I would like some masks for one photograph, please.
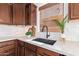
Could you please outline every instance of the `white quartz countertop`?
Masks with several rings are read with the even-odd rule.
[[[61,40],[57,40],[55,44],[53,45],[49,45],[47,44],[34,41],[31,41],[36,38],[38,37],[34,37],[28,38],[25,36],[19,36],[17,37],[0,37],[0,42],[11,40],[17,39],[31,44],[44,48],[58,53],[70,56],[79,56],[79,42],[73,41],[66,41],[68,40],[63,41]]]

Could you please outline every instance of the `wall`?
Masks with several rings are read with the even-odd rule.
[[[19,25],[20,26],[12,25],[1,25],[0,23],[0,37],[13,36],[11,37],[16,36],[25,36],[25,33],[28,29],[29,28],[32,26],[25,26],[27,27],[23,26]]]
[[[70,22],[68,23],[66,23],[65,30],[65,32],[64,32],[66,40],[77,41],[79,41],[79,20],[70,20]],[[44,37],[45,39],[45,33],[40,32],[40,14],[39,10],[37,10],[38,12],[38,16],[37,21],[38,19],[37,23],[38,27],[37,26],[38,32],[40,35],[37,36],[40,37]],[[59,33],[57,32],[51,32],[50,35],[51,35],[50,38],[53,39],[54,37],[54,40],[56,36],[56,39],[59,38]],[[68,15],[68,4],[66,2],[64,5],[64,16]]]
[[[40,14],[39,7],[43,6],[45,4],[40,5],[40,3],[37,8],[37,16],[38,14],[37,19],[37,37],[44,38],[46,37],[45,33],[46,34],[45,32],[40,32]],[[59,38],[60,34],[59,32],[50,32],[50,36],[49,39],[52,39],[57,40]]]
[[[69,23],[66,23],[65,30],[64,34],[65,34],[67,40],[75,41],[79,41],[79,20],[77,19],[75,20],[70,20]],[[68,5],[69,4],[65,3],[64,8],[64,15],[67,15],[68,13]]]
[[[26,31],[28,30],[29,27],[31,27],[31,26],[27,26],[25,27],[25,26],[12,26],[12,25],[2,25],[0,24],[0,37],[4,37],[4,36],[24,36]],[[67,40],[72,40],[72,41],[79,41],[79,20],[72,20],[72,21],[70,21],[69,23],[66,24],[66,26],[65,26],[65,35]],[[36,27],[37,35],[38,37],[44,37],[45,38],[45,33],[40,32],[40,12],[39,12],[39,8],[40,6],[37,7],[37,14],[38,16],[37,16],[37,28]],[[51,36],[50,36],[50,39],[58,39],[60,34],[61,34],[57,32],[52,32],[50,33]],[[68,4],[66,3],[64,4],[64,16],[68,14]],[[41,6],[42,6],[42,5]]]
[[[73,20],[75,21],[70,21],[70,22],[66,24],[65,29],[64,35],[65,34],[67,40],[78,41],[79,41],[79,20]]]

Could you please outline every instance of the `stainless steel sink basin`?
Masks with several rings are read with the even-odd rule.
[[[41,42],[46,44],[53,45],[56,41],[57,40],[52,40],[41,38],[35,38],[37,39],[33,39],[33,41]]]

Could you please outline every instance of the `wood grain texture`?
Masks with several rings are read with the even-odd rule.
[[[13,4],[13,24],[20,25],[24,25],[25,23],[25,8],[24,4],[19,3],[15,4],[17,3]]]
[[[45,5],[40,7],[39,10],[43,10],[50,7],[55,5],[59,3],[49,3]]]
[[[41,28],[42,30],[43,25],[47,25],[48,27],[48,31],[51,32],[60,32],[60,29],[57,25],[53,20],[58,19],[61,21],[63,19],[63,15],[59,15],[61,16],[53,16],[48,18],[42,19],[41,20],[43,21],[40,22]]]
[[[46,56],[59,56],[59,54],[55,52],[47,50],[48,49],[40,48],[40,46],[37,50],[37,55]]]
[[[15,56],[16,54],[16,49],[15,51],[16,47],[15,40],[10,40],[12,41],[8,41],[0,42],[0,56]]]
[[[79,19],[79,3],[69,3],[68,6],[68,13],[69,17],[71,20],[78,19]]]
[[[37,17],[36,19],[37,14],[36,16],[37,12],[37,8],[33,3],[29,3],[26,5],[25,14],[26,12],[25,18],[26,16],[26,25],[36,25],[36,21]]]
[[[0,23],[3,24],[12,24],[11,18],[10,15],[11,17],[10,9],[10,5],[6,3],[0,3]]]
[[[40,10],[40,29],[41,27],[40,31],[42,29],[43,25],[49,26],[48,27],[48,31],[51,32],[60,32],[60,29],[57,25],[53,20],[57,20],[61,21],[64,17],[64,4],[59,3],[61,4],[57,4],[51,3],[53,4],[54,4],[54,5],[47,8],[48,9]]]

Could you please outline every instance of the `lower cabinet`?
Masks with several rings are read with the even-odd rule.
[[[17,50],[16,48],[17,52],[17,56],[36,56],[36,46],[32,45],[22,41],[18,40],[17,41]]]
[[[25,47],[25,42],[18,40],[17,41],[17,46],[16,50],[17,52],[17,56],[24,56],[25,54],[25,49],[24,45]]]
[[[25,43],[25,56],[36,56],[37,55],[36,51],[37,53],[37,47],[34,45],[27,43]]]
[[[25,48],[25,56],[36,56],[36,53],[31,50],[27,48]]]
[[[0,42],[0,56],[62,56],[64,55],[51,51],[50,51],[46,49],[33,45],[19,40],[12,40],[8,41]]]
[[[15,40],[9,40],[11,41],[0,42],[0,56],[15,56],[16,54],[16,47]]]
[[[27,43],[25,43],[25,56],[59,56],[61,54],[51,51],[50,51],[46,49],[40,47]]]
[[[48,50],[43,48],[38,47],[37,51],[37,55],[40,56],[59,56],[59,53],[58,53],[51,51]]]
[[[17,47],[17,55],[15,56],[25,56],[25,47]]]

